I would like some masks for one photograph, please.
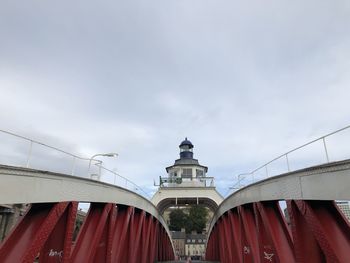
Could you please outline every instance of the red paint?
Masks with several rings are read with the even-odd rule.
[[[72,241],[72,237],[77,210],[77,202],[65,202],[49,204],[34,204],[2,244],[0,248],[0,262],[32,262],[40,255],[39,262],[111,262],[152,263],[156,261],[174,260],[174,254],[170,238],[161,224],[154,218],[141,210],[126,206],[104,203],[92,203],[88,213],[79,233],[75,245]]]

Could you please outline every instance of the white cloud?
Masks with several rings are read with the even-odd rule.
[[[178,154],[177,144],[187,135],[195,145],[195,155],[224,186],[236,174],[250,170],[273,157],[305,142],[349,123],[349,110],[347,101],[349,96],[350,31],[349,27],[350,7],[348,1],[293,1],[256,1],[240,2],[201,0],[144,2],[139,0],[125,2],[111,1],[100,3],[91,1],[48,3],[34,1],[20,4],[12,1],[4,2],[0,11],[0,113],[1,127],[88,157],[97,152],[117,151],[120,155],[116,160],[107,159],[103,162],[148,188],[159,175],[165,175],[164,166],[171,165]]]

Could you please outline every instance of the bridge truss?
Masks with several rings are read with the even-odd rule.
[[[30,207],[17,225],[0,246],[0,256],[1,262],[51,262],[150,262],[170,260],[174,258],[173,248],[167,226],[151,202],[140,196],[125,189],[91,180],[77,177],[23,168],[0,166],[0,175],[2,179],[0,200],[2,204],[7,203],[31,203]],[[73,241],[74,226],[79,201],[91,202],[90,207],[76,240]]]
[[[333,200],[350,200],[349,188],[350,184],[350,161],[342,161],[305,169],[270,178],[251,185],[236,192],[226,199],[220,206],[212,222],[210,235],[207,246],[206,258],[224,263],[229,262],[349,262],[350,240],[350,227],[349,222],[344,216]],[[288,224],[280,206],[280,200],[286,200]]]

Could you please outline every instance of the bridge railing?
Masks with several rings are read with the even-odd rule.
[[[0,130],[0,134],[5,135],[0,139],[2,146],[0,152],[0,163],[6,165],[14,165],[29,168],[52,171],[62,173],[88,178],[95,179],[100,178],[101,181],[122,187],[137,193],[148,198],[151,197],[142,188],[130,180],[116,172],[103,166],[101,161],[97,159],[82,157],[78,155],[30,138],[7,131],[3,130]],[[13,139],[20,141],[12,141],[10,145],[6,145],[6,140],[10,140]],[[94,166],[89,167],[93,162]]]
[[[321,157],[322,161],[314,159],[313,161],[313,165],[317,165],[334,161],[340,160],[345,158],[331,158],[329,151],[329,141],[334,135],[338,135],[345,130],[350,131],[350,125],[342,128],[325,135],[306,143],[287,152],[278,156],[266,163],[260,166],[249,172],[239,174],[236,176],[237,180],[235,184],[229,189],[236,191],[246,185],[252,183],[259,181],[266,178],[287,172],[291,172],[304,167],[310,166],[310,164],[306,164],[302,167],[297,167],[293,168],[291,160],[291,155],[297,151],[304,150],[308,147],[317,147],[322,149],[316,150],[319,155],[321,152]],[[339,147],[339,144],[336,146]],[[302,163],[302,161],[298,160]]]

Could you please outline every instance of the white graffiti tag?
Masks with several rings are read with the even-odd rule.
[[[63,251],[54,251],[52,248],[49,253],[49,257],[53,257],[58,256],[60,258],[62,258],[63,254]]]
[[[270,261],[271,262],[272,262],[272,258],[274,255],[275,254],[271,253],[270,254],[266,252],[264,252],[264,256],[266,256],[264,258]]]
[[[249,246],[244,246],[244,254],[250,254],[250,250]]]

